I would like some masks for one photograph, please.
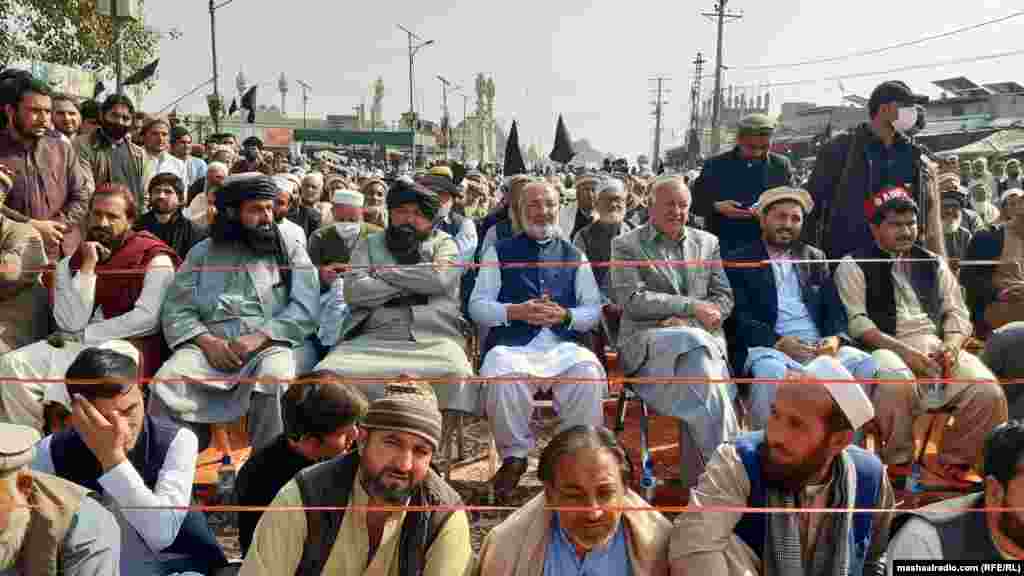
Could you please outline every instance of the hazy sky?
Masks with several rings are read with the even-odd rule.
[[[416,58],[416,105],[423,116],[436,120],[441,114],[441,89],[437,74],[464,85],[474,107],[473,79],[478,71],[493,75],[496,86],[496,116],[503,121],[519,120],[521,142],[550,148],[558,113],[563,113],[572,138],[586,137],[600,150],[633,156],[650,151],[653,134],[651,77],[668,76],[663,147],[678,144],[688,121],[692,62],[699,49],[713,66],[715,25],[699,14],[712,8],[713,0],[671,2],[667,0],[521,0],[509,3],[486,0],[377,1],[325,0],[237,0],[216,12],[222,94],[235,95],[235,75],[243,69],[250,82],[262,82],[260,104],[278,103],[276,81],[282,70],[293,81],[287,104],[289,114],[302,115],[301,93],[295,79],[312,84],[310,115],[351,114],[353,106],[369,101],[369,84],[380,75],[385,85],[384,114],[389,122],[408,109],[407,36],[394,26],[400,23],[437,44],[420,50]],[[744,18],[726,26],[725,85],[748,86],[752,96],[758,83],[821,79],[836,75],[870,72],[1018,50],[1024,33],[1024,17],[921,45],[828,64],[759,71],[741,70],[742,66],[786,63],[859,51],[915,39],[1011,14],[1021,7],[997,0],[979,0],[955,5],[919,0],[862,0],[858,2],[783,0],[775,2],[731,0],[728,9],[743,11]],[[154,112],[211,76],[210,25],[206,0],[149,0],[146,4],[146,23],[159,29],[178,28],[184,37],[162,42],[159,81],[143,105]],[[889,77],[906,80],[915,90],[938,96],[930,81],[964,74],[978,83],[1015,80],[1024,84],[1024,74],[1018,74],[1024,55],[841,81],[847,92],[866,96],[877,83]],[[771,89],[774,109],[787,100],[838,104],[841,94],[837,81],[821,82]],[[181,103],[180,112],[205,111],[204,89]],[[449,107],[455,123],[462,118],[463,98],[449,95]],[[705,79],[706,93],[713,80]]]

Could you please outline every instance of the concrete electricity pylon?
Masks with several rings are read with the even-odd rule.
[[[723,64],[723,44],[724,26],[726,22],[742,18],[742,14],[726,11],[727,0],[717,0],[714,11],[701,13],[704,16],[717,19],[717,38],[716,51],[715,80],[712,115],[712,131],[711,154],[717,154],[720,145],[721,97],[722,99],[721,87]]]

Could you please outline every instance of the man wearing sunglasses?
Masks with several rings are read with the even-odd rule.
[[[263,507],[272,501],[278,492],[299,471],[318,462],[349,452],[359,436],[359,423],[366,415],[368,404],[364,395],[355,388],[341,382],[332,374],[320,372],[298,378],[282,399],[284,431],[267,446],[252,455],[240,471],[236,483],[237,505]],[[261,512],[239,512],[239,538],[243,556],[250,546]]]

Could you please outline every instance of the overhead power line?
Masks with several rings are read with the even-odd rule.
[[[853,73],[809,79],[777,82],[762,82],[746,84],[731,84],[732,88],[745,89],[762,89],[784,87],[842,80],[883,75],[909,71],[929,69],[952,65],[972,63],[1024,55],[1024,49],[1006,52],[948,60],[940,62],[909,65],[885,70]]]
[[[1024,15],[1024,9],[1002,17],[940,33],[913,40],[902,42],[888,46],[854,52],[847,54],[788,63],[777,63],[779,64],[728,66],[732,70],[743,70],[750,71],[800,67],[810,65],[836,62],[859,57],[875,55],[889,51],[925,43],[930,41],[953,36],[1010,20]]]

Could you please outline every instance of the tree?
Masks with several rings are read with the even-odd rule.
[[[97,14],[97,0],[0,0],[0,65],[5,66],[27,61],[37,61],[83,68],[101,75],[108,75],[113,72],[115,59],[114,44],[114,28],[111,18]],[[125,76],[147,64],[156,56],[161,33],[145,26],[141,20],[125,20],[121,28],[121,45]],[[144,0],[138,0],[138,14],[142,13]],[[173,30],[170,35],[176,38],[179,33]]]

